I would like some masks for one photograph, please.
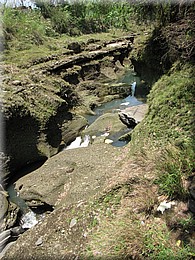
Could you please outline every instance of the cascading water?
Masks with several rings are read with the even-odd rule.
[[[38,223],[37,215],[31,210],[28,207],[25,202],[19,195],[14,188],[14,185],[10,185],[7,190],[8,191],[10,200],[14,203],[19,207],[22,214],[22,216],[20,220],[20,226],[25,229],[28,229],[32,227]]]
[[[135,94],[136,82],[133,82],[131,86],[132,93],[132,97],[134,97]]]
[[[85,135],[83,139],[82,138],[81,136],[76,137],[76,139],[69,145],[64,149],[66,150],[73,149],[83,147],[87,147],[89,145],[90,141],[90,137],[89,135]]]
[[[94,109],[94,114],[96,115],[86,115],[89,125],[91,125],[97,118],[106,113],[117,113],[129,107],[135,106],[143,104],[142,100],[137,99],[135,96],[136,87],[140,84],[140,78],[135,75],[132,71],[128,71],[117,83],[125,83],[130,85],[131,87],[131,94],[125,98],[123,99],[115,99],[100,106]],[[81,136],[79,136],[68,146],[64,149],[71,149],[81,147],[85,147],[89,145],[93,140],[95,138],[88,136],[84,136],[84,141],[83,141]],[[121,135],[125,134],[129,131],[127,128],[126,132],[118,133],[113,136],[113,141],[112,145],[117,146],[123,146],[127,144],[127,142],[125,141],[118,141],[118,139]]]

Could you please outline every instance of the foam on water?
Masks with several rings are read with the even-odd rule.
[[[29,212],[23,215],[21,219],[21,224],[22,228],[27,229],[31,228],[37,224],[38,222],[37,217],[36,219],[36,215],[33,211],[29,211]]]
[[[87,147],[89,145],[90,141],[90,137],[89,135],[85,135],[83,139],[82,138],[81,136],[78,136],[70,145],[65,148],[65,150],[73,149],[83,147]]]

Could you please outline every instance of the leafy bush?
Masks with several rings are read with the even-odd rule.
[[[134,9],[138,21],[145,21],[143,22],[149,21],[147,22],[155,21],[158,27],[159,26],[164,26],[168,24],[176,21],[179,19],[187,17],[189,12],[194,11],[194,2],[190,3],[190,4],[185,1],[167,1],[157,0],[153,2],[142,0],[140,0],[139,3],[134,5]]]
[[[83,33],[90,33],[105,32],[112,28],[127,29],[132,12],[131,5],[125,1],[116,2],[101,0],[96,1],[90,0],[83,1],[63,2],[57,5],[52,4],[45,1],[36,1],[36,8],[27,10],[17,9],[9,7],[5,7],[3,11],[4,12],[3,23],[3,29],[6,41],[18,40],[24,43],[32,44],[41,45],[44,41],[45,37],[50,36],[55,36],[58,34],[79,35]]]
[[[69,11],[65,8],[57,8],[53,9],[51,17],[51,22],[53,29],[57,32],[61,34],[64,33],[69,33],[70,31],[70,27],[72,27],[73,20],[71,15]]]

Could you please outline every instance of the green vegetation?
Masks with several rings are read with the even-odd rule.
[[[100,0],[96,1],[89,0],[87,1],[75,1],[71,3],[65,2],[61,4],[55,5],[40,1],[36,3],[37,8],[24,10],[20,8],[3,7],[3,27],[6,43],[6,48],[10,48],[14,45],[16,45],[16,39],[19,44],[18,49],[28,49],[32,44],[39,45],[43,44],[47,37],[56,37],[63,34],[71,36],[76,36],[84,34],[103,32],[107,32],[111,29],[121,29],[125,30],[129,29],[131,17],[132,17],[132,7],[127,1],[121,1],[117,2]],[[13,44],[9,43],[13,41]]]
[[[87,256],[90,259],[98,258],[117,259],[135,258],[144,259],[157,259],[161,260],[168,259],[193,259],[194,251],[190,246],[179,239],[174,240],[174,236],[167,225],[162,218],[155,217],[151,214],[145,215],[147,211],[141,210],[136,213],[134,209],[138,206],[133,197],[134,192],[136,192],[136,184],[131,183],[130,188],[127,193],[127,184],[122,185],[115,190],[111,190],[104,196],[86,208],[85,215],[92,211],[94,215],[89,225],[90,231],[86,247],[86,251],[82,253],[83,257]],[[188,217],[190,218],[178,220],[179,226],[184,231],[189,230],[193,228],[194,222],[193,217]],[[115,205],[115,198],[122,192],[123,194]],[[147,200],[145,193],[145,198],[138,195],[142,200]],[[148,191],[147,195],[154,197],[154,193],[150,195]],[[131,204],[132,199],[135,203]],[[108,201],[104,199],[109,198]]]
[[[150,21],[155,21],[156,22],[158,26],[164,26],[170,23],[174,22],[178,20],[178,16],[181,18],[187,17],[190,9],[193,8],[193,5],[189,5],[184,1],[166,1],[156,0],[155,2],[145,1],[140,1],[139,4],[134,7],[137,14],[137,19],[146,22],[144,21],[152,22]]]
[[[39,11],[35,10],[25,12],[21,10],[13,9],[8,7],[3,10],[3,30],[5,38],[5,48],[11,48],[12,46],[16,47],[20,50],[28,49],[32,44],[39,45],[43,44],[44,40],[46,36],[52,36],[52,29],[48,21],[44,20],[41,16]]]
[[[181,247],[173,246],[171,243],[171,237],[170,233],[167,229],[166,225],[162,224],[160,225],[163,225],[157,228],[156,227],[156,222],[155,225],[151,224],[149,229],[146,232],[144,236],[145,253],[144,256],[146,256],[146,259],[150,259],[167,260],[172,259],[176,260],[189,259],[194,255],[191,250],[191,249],[186,246]]]
[[[134,147],[137,147],[137,150],[150,150],[156,158],[158,177],[157,183],[159,183],[160,191],[165,193],[170,197],[186,197],[186,191],[183,186],[183,181],[192,174],[194,167],[194,149],[195,145],[194,140],[194,102],[193,102],[195,94],[194,89],[195,79],[192,66],[186,64],[182,69],[175,69],[168,75],[164,75],[153,87],[148,97],[149,110],[147,116],[131,136],[134,141]]]
[[[195,219],[191,216],[189,216],[189,217],[185,219],[181,219],[178,224],[179,224],[183,231],[188,230],[186,231],[190,232],[191,228],[192,230],[195,224]]]
[[[158,168],[158,176],[155,182],[159,185],[159,191],[165,194],[170,198],[185,199],[188,197],[188,192],[185,187],[184,182],[192,173],[193,171],[194,163],[193,156],[192,151],[188,146],[188,150],[189,151],[181,150],[178,149],[173,146],[170,147],[165,149],[162,154],[161,158],[160,163],[157,164]],[[188,151],[191,152],[188,155]]]

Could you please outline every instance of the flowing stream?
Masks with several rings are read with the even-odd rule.
[[[146,102],[146,98],[140,97],[135,96],[135,92],[137,87],[139,87],[141,81],[139,77],[133,72],[129,69],[123,76],[123,77],[119,79],[116,83],[125,83],[131,86],[131,93],[125,98],[115,99],[109,102],[105,103],[98,107],[94,108],[95,115],[87,115],[86,117],[89,123],[89,125],[95,121],[98,117],[105,113],[117,113],[124,108],[138,105],[142,104]]]
[[[146,95],[141,97],[135,95],[136,93],[136,88],[139,87],[141,82],[139,77],[133,72],[129,70],[115,83],[125,83],[131,86],[131,93],[125,98],[123,98],[115,99],[109,102],[105,103],[100,106],[96,107],[93,111],[94,111],[94,115],[87,115],[85,116],[88,121],[89,125],[91,125],[97,118],[106,113],[117,113],[124,109],[128,107],[136,106],[142,104],[146,102]],[[83,147],[85,147],[89,145],[92,138],[88,135],[83,136],[85,137],[78,136],[70,145],[65,148],[65,150],[69,149],[73,149]],[[126,145],[128,141],[119,141],[118,138],[123,135],[130,131],[127,129],[122,132],[115,133],[114,135],[109,137],[109,138],[113,139],[112,145],[120,147]]]

